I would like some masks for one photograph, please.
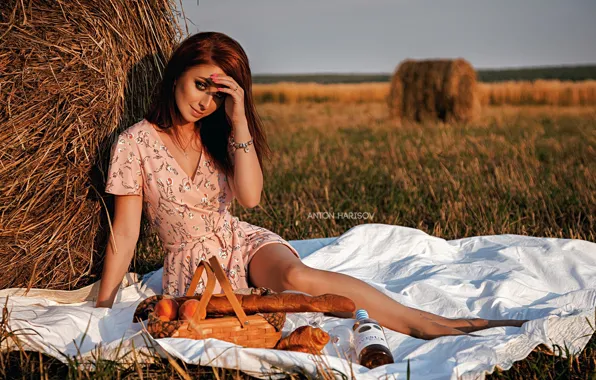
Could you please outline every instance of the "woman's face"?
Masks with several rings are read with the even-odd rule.
[[[226,94],[222,92],[217,92],[217,84],[211,81],[210,74],[226,75],[219,67],[212,65],[198,65],[190,68],[175,81],[175,98],[177,106],[186,122],[192,123],[214,112],[220,106],[224,103]]]

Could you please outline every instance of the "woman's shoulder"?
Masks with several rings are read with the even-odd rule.
[[[152,135],[151,129],[155,130],[152,125],[146,119],[142,119],[129,127],[120,132],[117,139],[120,144],[128,143],[128,145],[143,145],[142,143],[146,140],[148,136]]]
[[[113,144],[115,144],[121,147],[127,146],[134,151],[143,151],[147,138],[151,133],[150,129],[154,127],[145,119],[142,119],[129,127],[120,132]]]

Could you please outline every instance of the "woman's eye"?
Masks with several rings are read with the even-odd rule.
[[[197,86],[201,90],[202,90],[206,89],[206,85],[204,83],[197,81],[195,82]],[[225,97],[226,94],[221,92],[216,92],[215,96],[220,99]]]

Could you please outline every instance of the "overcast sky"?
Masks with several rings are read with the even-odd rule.
[[[393,0],[181,0],[188,23],[188,30],[190,34],[202,31],[217,31],[225,33],[239,42],[247,52],[253,74],[276,73],[391,73],[404,58],[445,58],[464,57],[477,68],[494,68],[596,63],[596,0]]]

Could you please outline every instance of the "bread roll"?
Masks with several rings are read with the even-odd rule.
[[[303,352],[320,353],[324,346],[329,342],[330,338],[329,334],[319,328],[315,328],[311,326],[301,326],[296,329],[289,335],[279,341],[275,348],[281,350],[290,350]]]

